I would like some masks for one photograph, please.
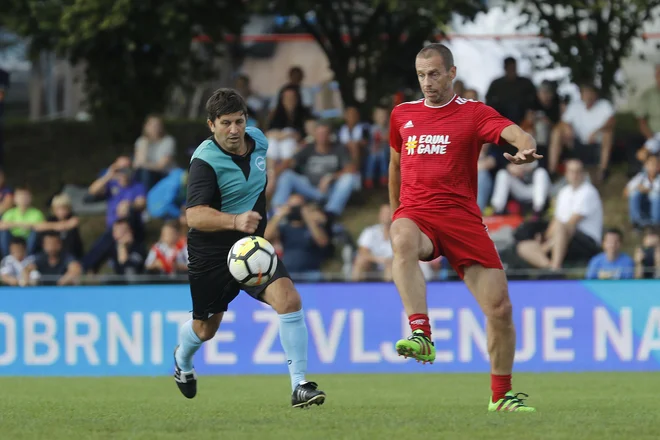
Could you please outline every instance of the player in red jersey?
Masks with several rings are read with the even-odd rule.
[[[456,97],[451,86],[457,72],[451,51],[445,45],[434,43],[423,48],[416,57],[416,70],[424,99],[400,104],[392,110],[390,128],[391,159],[389,170],[390,203],[394,213],[391,234],[394,255],[392,267],[394,281],[400,294],[412,331],[412,337],[396,342],[398,354],[425,362],[434,362],[435,354],[428,314],[425,281],[417,260],[432,260],[443,254],[471,291],[487,318],[488,349],[491,363],[491,397],[488,411],[535,411],[516,394],[511,393],[511,380],[516,338],[506,277],[497,251],[483,222],[477,203],[477,163],[480,149],[484,143],[511,144],[519,150],[514,156],[504,152],[505,157],[514,164],[526,164],[542,157],[536,153],[536,143],[532,136],[485,104]]]

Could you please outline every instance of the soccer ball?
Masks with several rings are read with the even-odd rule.
[[[273,246],[265,238],[254,236],[249,236],[241,239],[234,244],[230,250],[227,263],[231,275],[240,283],[247,286],[258,286],[267,283],[276,271],[278,259]]]

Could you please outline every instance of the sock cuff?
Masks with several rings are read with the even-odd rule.
[[[193,325],[193,321],[191,320],[185,324],[187,328],[189,335],[193,342],[200,344],[202,343],[201,339],[198,336],[194,330]]]
[[[295,312],[284,314],[280,314],[279,317],[282,322],[295,322],[299,321],[304,320],[304,314],[303,309],[300,310]]]

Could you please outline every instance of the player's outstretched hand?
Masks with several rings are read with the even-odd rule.
[[[536,160],[543,158],[543,156],[536,153],[536,149],[528,149],[524,150],[519,150],[515,155],[511,155],[508,153],[504,153],[504,157],[512,163],[517,165],[529,163],[533,162]]]
[[[262,217],[260,214],[254,211],[249,211],[244,213],[237,216],[235,222],[235,228],[236,230],[250,234],[254,233],[256,230]]]

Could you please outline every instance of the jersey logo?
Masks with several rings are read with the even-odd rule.
[[[264,157],[260,156],[257,156],[255,160],[255,164],[259,170],[264,171],[265,171],[266,167],[266,162]]]
[[[421,154],[439,154],[443,155],[446,154],[446,147],[450,144],[449,135],[421,135],[418,140],[416,136],[409,136],[405,146],[408,155]]]
[[[413,122],[410,119],[404,126],[403,128],[413,128],[414,126]]]

